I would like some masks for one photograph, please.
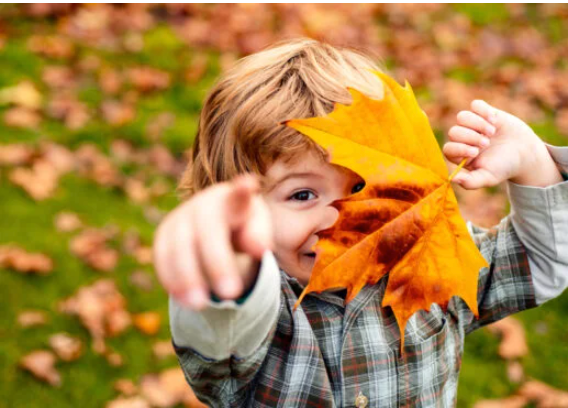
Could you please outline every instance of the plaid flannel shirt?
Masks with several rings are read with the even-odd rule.
[[[188,347],[174,346],[186,378],[200,399],[213,407],[346,407],[350,406],[367,407],[450,407],[456,404],[457,386],[465,335],[478,328],[520,311],[537,306],[527,253],[514,228],[509,215],[493,228],[486,230],[472,226],[470,233],[490,267],[481,269],[478,282],[479,319],[475,318],[462,299],[453,297],[445,314],[438,305],[432,305],[431,312],[420,311],[409,320],[405,332],[405,353],[400,355],[400,335],[396,320],[390,308],[380,307],[388,279],[388,274],[376,284],[365,286],[352,302],[344,307],[344,299],[336,293],[308,294],[294,313],[293,307],[303,289],[298,281],[280,270],[281,286],[279,315],[268,334],[254,353],[244,358],[233,355],[226,359],[213,360]],[[566,185],[560,195],[568,202]]]
[[[491,266],[480,271],[478,299],[480,316],[478,321],[462,300],[456,297],[452,298],[446,314],[434,304],[430,313],[420,311],[408,321],[405,333],[405,353],[400,355],[400,335],[396,320],[390,308],[381,307],[388,274],[375,285],[366,285],[354,300],[344,307],[342,298],[334,293],[309,294],[295,313],[293,307],[303,289],[296,279],[281,271],[281,304],[277,323],[256,353],[243,359],[234,356],[224,361],[213,361],[188,348],[176,347],[181,365],[192,387],[199,397],[211,406],[301,407],[376,406],[384,407],[413,406],[454,406],[465,335],[475,329],[516,312],[536,306],[526,253],[513,228],[509,218],[505,218],[498,227],[488,232],[473,227],[475,241]]]

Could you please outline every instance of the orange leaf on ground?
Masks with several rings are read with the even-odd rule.
[[[157,334],[160,328],[161,322],[161,317],[159,313],[155,312],[146,312],[144,313],[140,313],[133,316],[133,325],[143,333],[149,335],[153,335]]]
[[[307,293],[340,287],[347,288],[346,302],[350,302],[366,284],[376,284],[385,274],[391,273],[382,305],[391,307],[397,319],[401,335],[401,350],[404,344],[404,329],[409,318],[418,310],[429,310],[432,303],[437,303],[445,310],[452,296],[460,296],[477,316],[477,281],[480,268],[487,265],[470,236],[460,213],[443,157],[427,118],[418,105],[409,84],[404,88],[383,73],[376,73],[384,82],[384,95],[382,100],[370,99],[355,89],[349,89],[354,101],[350,106],[336,104],[333,112],[324,117],[290,120],[287,125],[305,134],[328,151],[331,163],[348,168],[363,178],[367,184],[362,191],[331,204],[340,211],[338,219],[332,227],[319,233],[319,240],[315,248],[317,256],[310,280],[296,306]]]

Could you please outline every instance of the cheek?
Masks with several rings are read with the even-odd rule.
[[[287,257],[292,256],[296,256],[298,249],[303,246],[310,237],[313,230],[310,225],[310,218],[307,211],[302,212],[294,211],[288,209],[276,208],[272,208],[271,211],[274,229],[275,249],[281,256],[285,255]]]

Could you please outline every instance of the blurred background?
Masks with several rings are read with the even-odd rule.
[[[378,58],[398,81],[410,81],[442,144],[457,112],[467,107],[473,98],[482,98],[530,123],[542,138],[553,145],[568,145],[568,5],[249,5],[95,5],[33,4],[0,6],[0,275],[2,299],[0,323],[0,407],[84,406],[135,407],[199,406],[185,383],[171,347],[167,316],[167,299],[154,276],[151,260],[152,235],[161,218],[178,203],[174,190],[195,134],[202,100],[217,77],[237,59],[284,38],[306,36],[364,50]],[[544,305],[467,337],[458,396],[458,406],[568,406],[568,293]],[[457,190],[464,217],[481,226],[491,227],[510,211],[502,187],[476,191]]]

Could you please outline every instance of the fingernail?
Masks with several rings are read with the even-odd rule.
[[[487,126],[486,131],[486,133],[490,135],[494,135],[496,130],[494,126]]]
[[[217,288],[217,292],[220,297],[225,297],[230,298],[234,297],[238,294],[239,288],[239,284],[236,280],[232,279],[224,279],[218,284]]]
[[[193,309],[199,309],[206,305],[208,299],[207,295],[204,290],[195,288],[188,290],[183,299],[184,303],[191,307]]]
[[[486,147],[489,146],[490,142],[490,140],[488,138],[484,137],[482,137],[480,142],[480,146],[482,147]]]
[[[474,147],[468,149],[468,155],[473,157],[477,156],[478,152],[479,154],[479,149],[478,149]]]

